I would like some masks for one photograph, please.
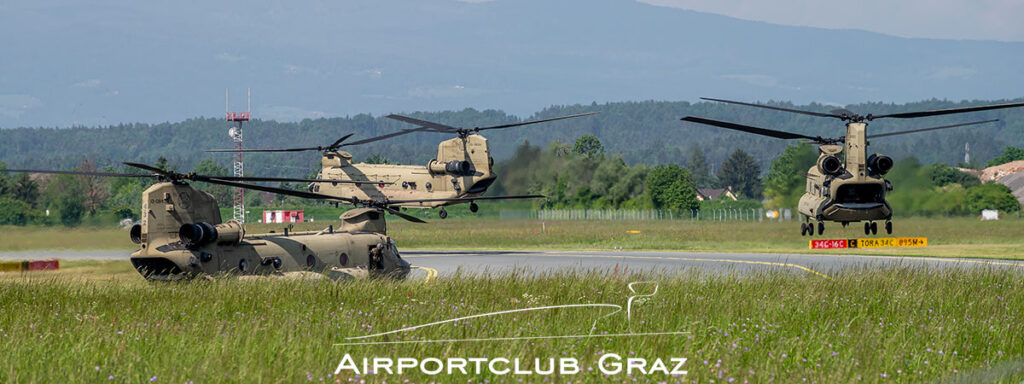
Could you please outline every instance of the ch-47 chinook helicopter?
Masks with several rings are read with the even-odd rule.
[[[226,274],[263,276],[302,272],[321,273],[333,279],[366,278],[404,278],[412,267],[399,253],[394,240],[388,236],[384,214],[389,213],[416,223],[426,223],[421,219],[402,213],[385,202],[344,198],[246,183],[242,181],[302,182],[310,180],[285,178],[214,176],[176,173],[137,163],[123,164],[151,172],[147,174],[8,169],[8,173],[40,173],[111,177],[153,178],[159,180],[142,193],[142,220],[130,228],[130,240],[141,247],[130,256],[131,263],[144,278],[151,280],[175,280]],[[320,231],[246,234],[243,224],[233,220],[223,221],[214,196],[191,187],[190,181],[216,184],[298,197],[346,203],[357,206],[341,215],[341,226],[336,229],[332,225]]]
[[[448,215],[443,206],[469,202],[471,212],[477,212],[479,208],[475,201],[490,199],[482,196],[498,176],[492,171],[493,161],[487,139],[477,133],[482,131],[508,128],[579,117],[595,114],[600,112],[590,112],[543,119],[491,126],[470,128],[460,128],[393,114],[386,117],[420,126],[376,137],[345,143],[352,134],[344,136],[328,146],[323,146],[277,149],[243,149],[242,152],[283,152],[322,151],[321,168],[317,176],[320,182],[310,184],[309,188],[311,192],[328,195],[370,200],[408,200],[409,202],[391,204],[403,208],[431,208],[442,207],[437,214],[443,219]],[[457,137],[443,141],[438,146],[437,156],[425,165],[404,165],[353,163],[351,153],[340,150],[344,146],[363,144],[415,132],[432,132],[458,135]],[[357,181],[376,180],[380,183],[359,184],[332,183],[351,180]],[[235,149],[215,149],[206,152],[235,152]],[[502,199],[515,198],[510,196],[497,196]]]
[[[990,120],[870,135],[865,132],[869,121],[882,118],[913,118],[980,111],[1024,106],[1023,102],[937,110],[876,115],[860,115],[845,109],[838,109],[823,113],[711,98],[701,98],[707,100],[809,115],[814,116],[836,118],[846,122],[846,135],[838,138],[814,137],[800,134],[690,116],[681,120],[783,139],[805,139],[820,145],[818,162],[807,171],[806,189],[799,202],[798,212],[804,217],[800,234],[814,236],[816,227],[811,221],[817,221],[817,234],[823,234],[825,221],[840,222],[844,227],[851,222],[865,221],[864,230],[866,235],[877,234],[878,229],[876,221],[884,221],[886,233],[891,234],[893,230],[891,205],[885,200],[885,194],[893,189],[892,183],[882,177],[895,165],[890,157],[878,153],[867,155],[868,139],[973,125],[998,121]],[[845,162],[838,156],[845,152]]]

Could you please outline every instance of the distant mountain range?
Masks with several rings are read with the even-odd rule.
[[[860,31],[780,26],[622,0],[503,0],[480,2],[404,0],[291,2],[263,0],[184,3],[101,1],[80,2],[12,0],[0,5],[0,127],[102,125],[130,122],[155,123],[221,115],[226,87],[231,89],[231,110],[245,110],[245,88],[253,87],[253,115],[263,119],[284,121],[372,113],[477,109],[500,109],[523,117],[547,106],[647,100],[696,100],[699,95],[752,100],[790,100],[797,103],[907,102],[934,98],[954,100],[1020,98],[1024,93],[1024,43],[907,39]]]

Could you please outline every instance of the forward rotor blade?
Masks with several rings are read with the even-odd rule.
[[[546,196],[540,195],[510,195],[508,196],[486,196],[470,197],[448,198],[426,199],[404,200],[389,200],[384,203],[391,205],[396,204],[416,203],[429,202],[471,202],[477,200],[495,200],[518,199],[543,198]]]
[[[354,135],[354,133],[350,133],[340,138],[326,148],[336,148],[340,146],[342,142],[343,142],[350,137]]]
[[[247,148],[247,150],[207,150],[203,152],[213,153],[236,152],[292,152],[315,151],[322,151],[326,148],[319,146],[306,146],[308,147],[296,148],[273,148],[273,150],[254,150],[254,148]]]
[[[19,169],[2,169],[0,172],[11,173],[30,173],[53,174],[81,175],[88,176],[117,177],[153,178],[158,176],[151,174],[126,174],[118,173],[96,172],[63,171],[55,170],[41,170]]]
[[[437,123],[427,121],[399,115],[394,114],[390,114],[385,117],[397,120],[413,124],[436,129],[448,132],[457,132],[458,128]]]
[[[950,114],[962,113],[1006,108],[1019,107],[1024,106],[1024,102],[1019,103],[1010,103],[971,107],[936,110],[916,112],[899,113],[871,116],[871,119],[886,118],[914,118]]]
[[[527,121],[523,122],[492,126],[475,128],[474,130],[483,131],[481,130],[499,129],[540,123],[544,122],[560,120],[592,115],[600,113],[601,112],[586,112],[588,113],[583,113],[543,119]]]
[[[702,100],[714,101],[733,104],[769,109],[802,114],[821,117],[843,118],[842,116],[834,114],[814,112],[801,110],[778,107],[759,104],[741,102],[721,99],[709,98],[701,97]]]
[[[253,184],[225,180],[213,177],[207,177],[199,176],[196,181],[199,181],[222,185],[267,192],[284,195],[310,199],[330,201],[340,201],[355,205],[360,202],[354,199],[304,191],[299,191]]]
[[[367,181],[349,180],[312,179],[300,178],[289,178],[267,177],[251,177],[245,176],[241,177],[229,176],[208,176],[222,180],[235,181],[272,182],[289,182],[312,183],[330,183],[351,184],[355,184],[359,185],[364,184],[393,184],[393,182],[382,182],[366,180]]]
[[[884,137],[898,135],[921,132],[936,130],[959,127],[982,124],[987,123],[1000,121],[997,119],[993,119],[991,120],[979,121],[975,122],[965,123],[950,125],[927,128],[910,130],[886,133],[877,134],[873,135],[868,135],[865,137],[869,139],[873,138]]]
[[[383,209],[388,212],[408,221],[417,223],[421,223],[425,224],[427,222],[419,218],[401,212],[397,209],[392,208],[388,207],[384,207]]]
[[[722,128],[730,129],[783,139],[808,139],[817,142],[821,142],[823,138],[817,137],[812,137],[794,133],[767,129],[727,122],[701,118],[691,116],[687,116],[680,120],[691,122],[715,126]]]
[[[143,164],[136,163],[130,162],[123,162],[122,164],[133,167],[153,172],[160,175],[169,176],[173,174],[172,172],[166,171],[162,169],[147,165]]]

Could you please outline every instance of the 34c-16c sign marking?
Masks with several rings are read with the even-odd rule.
[[[832,239],[810,240],[809,245],[809,249],[836,249],[859,248],[907,247],[923,247],[927,246],[927,237],[899,237],[897,238],[870,238],[848,239]]]

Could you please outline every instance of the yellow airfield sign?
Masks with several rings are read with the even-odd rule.
[[[832,239],[810,240],[809,245],[809,249],[837,249],[860,248],[875,248],[898,247],[923,247],[927,246],[927,237],[897,237],[895,238],[869,238],[847,239]]]

